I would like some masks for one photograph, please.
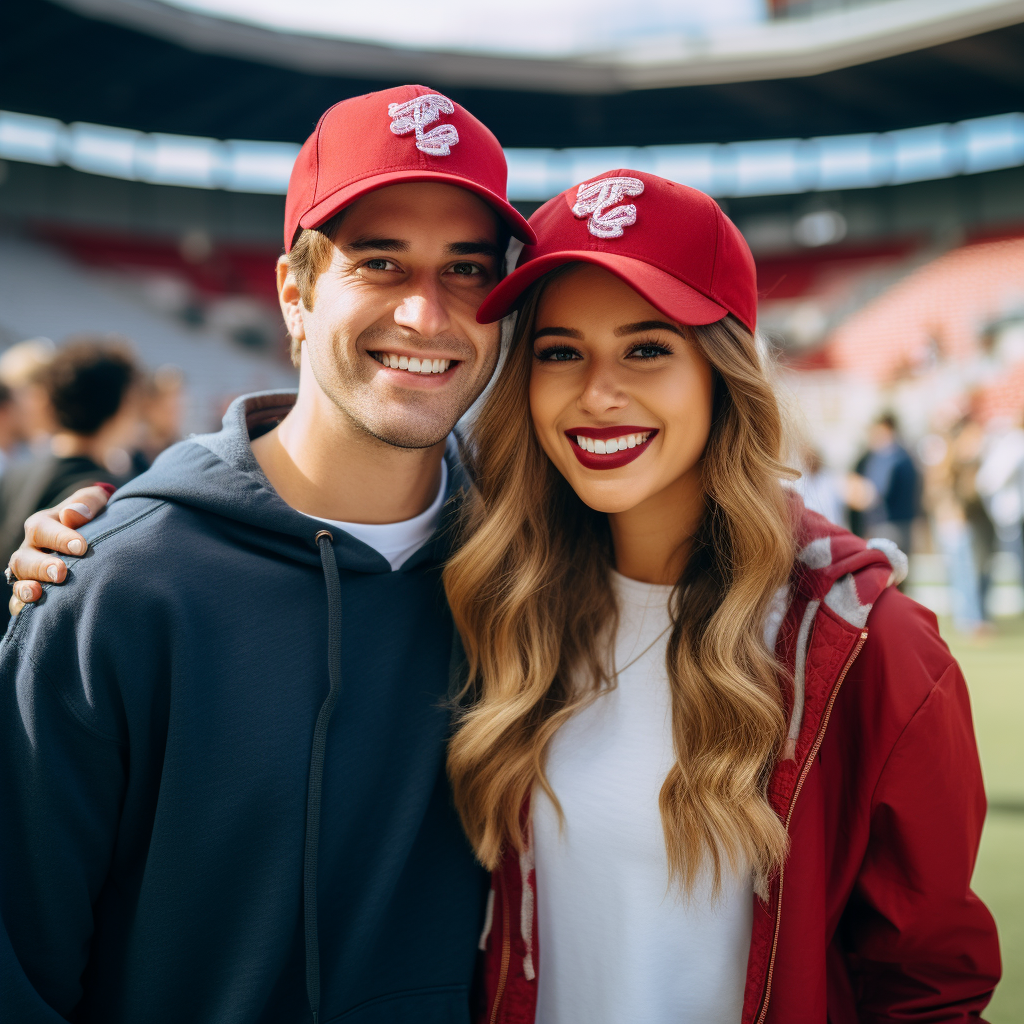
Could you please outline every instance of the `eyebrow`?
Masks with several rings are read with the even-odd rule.
[[[667,330],[677,334],[681,337],[685,337],[684,333],[678,326],[668,322],[657,320],[648,320],[625,325],[614,330],[615,337],[621,337],[656,330]]]
[[[543,336],[548,335],[571,338],[575,340],[583,340],[583,336],[582,332],[570,328],[558,327],[547,327],[537,330],[534,334],[534,340]]]
[[[409,243],[403,240],[391,238],[358,238],[343,244],[340,248],[356,252],[374,251],[397,252],[406,252],[409,248]]]
[[[677,326],[668,322],[656,320],[648,320],[621,326],[614,331],[615,337],[622,337],[659,329],[668,330],[684,338],[684,332]],[[583,340],[583,333],[572,328],[558,327],[545,327],[536,331],[534,335],[535,340],[541,336],[548,335],[571,338],[577,340]]]
[[[481,255],[490,257],[496,260],[500,259],[504,254],[498,245],[483,239],[450,243],[447,247],[448,255],[459,256]]]

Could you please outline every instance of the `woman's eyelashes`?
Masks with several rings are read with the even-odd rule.
[[[646,340],[632,343],[622,356],[627,359],[639,361],[651,361],[663,356],[668,356],[674,354],[671,345],[655,340]],[[547,362],[570,361],[584,358],[582,354],[578,349],[563,344],[546,346],[535,350],[535,357],[538,361]]]
[[[578,350],[566,345],[554,345],[545,347],[535,350],[535,357],[538,361],[547,362],[567,361],[582,358]]]
[[[671,355],[673,350],[670,346],[662,342],[653,340],[645,340],[633,344],[627,352],[627,358],[646,360],[656,359],[660,356]]]

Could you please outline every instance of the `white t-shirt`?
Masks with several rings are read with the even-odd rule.
[[[424,512],[408,520],[385,524],[371,524],[353,523],[324,519],[314,516],[308,517],[339,529],[376,550],[387,559],[393,570],[397,570],[407,559],[424,545],[436,529],[440,521],[447,485],[448,476],[447,465],[442,461],[440,486],[436,498]]]
[[[671,707],[666,661],[671,587],[645,584],[612,574],[621,614],[615,649],[618,684],[563,724],[550,745],[546,772],[566,818],[562,833],[554,806],[538,786],[532,799],[538,913],[539,997],[536,1024],[740,1024],[752,924],[753,896],[751,876],[726,876],[718,903],[710,901],[710,878],[701,877],[689,901],[671,886],[658,802],[660,789],[675,758],[671,733]]]

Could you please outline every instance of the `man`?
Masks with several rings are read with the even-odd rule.
[[[532,231],[505,199],[505,164],[498,141],[464,109],[420,86],[408,86],[345,101],[328,110],[299,155],[289,186],[278,293],[300,371],[299,391],[239,398],[227,412],[222,432],[175,445],[114,499],[107,514],[60,550],[89,554],[66,572],[69,583],[17,617],[0,650],[0,1003],[11,1020],[132,1022],[468,1022],[469,994],[485,888],[451,806],[443,759],[454,634],[439,579],[460,474],[450,431],[489,381],[498,356],[498,330],[475,323],[476,308],[501,275],[509,233],[528,241]],[[12,562],[20,576],[33,570],[23,551]]]
[[[907,553],[911,552],[911,532],[913,520],[917,514],[919,494],[919,475],[911,457],[899,442],[895,417],[890,413],[885,413],[873,423],[868,436],[868,452],[856,463],[855,472],[870,482],[874,500],[863,512],[862,529],[866,536],[881,536],[894,541],[901,550]]]

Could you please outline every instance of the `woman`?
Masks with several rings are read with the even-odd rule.
[[[448,761],[457,805],[478,857],[494,874],[485,931],[484,1021],[551,1024],[830,1022],[976,1019],[999,975],[992,918],[968,888],[985,808],[964,683],[928,613],[895,591],[906,561],[887,541],[872,547],[803,509],[781,489],[779,410],[753,336],[757,292],[750,250],[716,204],[701,193],[637,171],[611,171],[550,201],[531,219],[541,239],[480,308],[481,320],[519,310],[507,359],[477,421],[471,445],[475,488],[466,505],[463,545],[446,570],[445,586],[466,646],[469,678]]]
[[[889,541],[865,544],[786,497],[778,406],[753,335],[757,296],[753,261],[742,237],[712,200],[698,192],[636,171],[617,170],[584,183],[546,204],[531,220],[539,239],[479,311],[482,321],[519,310],[507,361],[476,423],[464,542],[445,572],[449,601],[466,646],[470,683],[448,759],[456,802],[478,857],[495,872],[486,935],[486,1021],[593,1024],[763,1021],[968,1020],[985,1005],[999,972],[994,924],[969,887],[985,806],[965,686],[928,613],[895,590],[907,560]]]

